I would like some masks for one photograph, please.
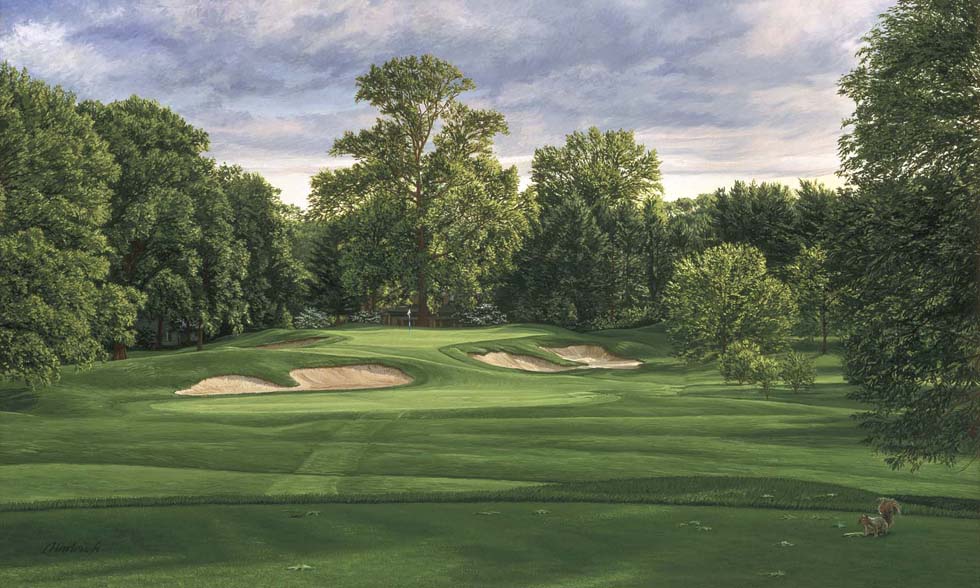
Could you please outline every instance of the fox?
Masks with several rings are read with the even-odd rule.
[[[901,514],[900,506],[898,502],[891,498],[879,498],[878,511],[889,529],[894,523],[894,516]]]
[[[864,527],[864,536],[868,536],[872,535],[876,537],[887,534],[889,526],[885,519],[881,517],[871,517],[865,514],[858,519],[858,523]]]

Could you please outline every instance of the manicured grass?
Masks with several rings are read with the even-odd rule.
[[[779,388],[767,402],[750,386],[724,385],[714,365],[692,366],[676,361],[660,327],[581,334],[541,325],[514,325],[480,329],[412,330],[354,326],[323,331],[271,330],[213,342],[200,353],[192,349],[134,353],[130,360],[102,364],[84,373],[67,367],[61,384],[35,393],[9,382],[0,386],[0,504],[4,557],[18,585],[97,585],[98,565],[109,565],[120,577],[106,585],[138,585],[141,572],[149,585],[223,585],[254,576],[273,586],[281,578],[313,585],[393,585],[397,566],[405,566],[403,585],[640,585],[645,573],[670,583],[695,573],[692,585],[711,585],[727,566],[734,586],[778,582],[803,586],[820,565],[840,575],[838,585],[868,585],[843,573],[844,562],[860,563],[836,528],[817,549],[799,549],[801,567],[782,578],[756,575],[779,564],[760,532],[773,524],[774,508],[813,513],[832,510],[852,528],[859,512],[872,512],[878,495],[898,496],[907,508],[899,530],[919,529],[915,547],[892,536],[870,550],[889,548],[887,559],[943,544],[951,555],[976,545],[980,468],[927,466],[915,473],[891,470],[860,441],[862,434],[850,416],[861,407],[847,398],[838,355],[819,356],[811,342],[796,345],[816,360],[819,376],[814,390],[798,394]],[[202,398],[176,397],[173,392],[214,375],[244,374],[289,386],[294,368],[368,362],[400,367],[415,381],[393,389]],[[366,532],[406,546],[371,553],[369,546],[326,537],[327,530],[295,538],[269,538],[267,548],[250,544],[249,533],[291,503],[428,502],[323,507]],[[505,370],[472,360],[467,353],[498,350],[530,354],[565,363],[540,347],[592,343],[645,363],[638,370],[587,370],[550,374]],[[119,546],[104,558],[40,559],[12,547],[15,537],[33,522],[54,534],[96,531],[118,544],[151,529],[185,547],[158,550]],[[721,518],[740,538],[730,555],[709,546],[718,533],[650,532],[672,508],[601,503],[688,505],[706,519]],[[546,519],[473,515],[474,501],[493,502],[492,510],[522,512],[540,502],[574,512],[578,526],[536,528]],[[306,348],[256,349],[257,345],[320,336],[326,338]],[[285,572],[286,561],[314,552],[316,572]],[[487,552],[451,549],[454,540],[485,544]],[[955,569],[938,568],[933,586],[956,578]],[[477,525],[495,525],[510,520],[513,526],[482,536]],[[608,542],[591,556],[592,528]],[[704,556],[721,558],[696,566],[701,542],[706,542]],[[511,538],[525,532],[547,546]],[[194,548],[210,533],[215,547]],[[960,544],[972,528],[974,544]],[[74,573],[91,584],[69,582]],[[36,571],[39,583],[24,583]],[[334,544],[338,551],[316,551]]]
[[[214,587],[261,586],[430,587],[487,586],[638,587],[661,586],[750,586],[839,587],[902,586],[963,587],[975,585],[980,563],[976,556],[977,520],[906,516],[883,538],[844,538],[842,533],[857,530],[856,515],[832,511],[805,512],[717,507],[559,503],[469,503],[465,504],[416,504],[164,507],[57,511],[2,514],[5,541],[0,546],[0,585],[41,587],[70,586],[77,588],[153,586]],[[100,548],[92,553],[43,553],[53,543]],[[287,569],[298,564],[311,567],[301,572]]]

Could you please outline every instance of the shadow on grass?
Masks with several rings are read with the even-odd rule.
[[[39,398],[38,394],[26,387],[0,387],[0,412],[11,412],[26,413],[30,411],[38,404]]]
[[[871,512],[877,507],[879,494],[842,485],[780,478],[758,478],[727,476],[679,476],[566,482],[500,490],[461,492],[416,492],[372,494],[230,495],[91,498],[0,504],[0,512],[145,506],[184,506],[208,504],[241,505],[249,504],[410,503],[525,502],[618,503],[747,507],[792,510],[825,510]],[[904,514],[980,519],[980,499],[903,495],[895,497],[901,502]]]

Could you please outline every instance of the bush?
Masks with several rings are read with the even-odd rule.
[[[742,340],[731,344],[719,360],[719,369],[726,382],[737,382],[738,384],[753,383],[753,365],[762,354],[758,345],[749,341]]]
[[[302,311],[292,320],[296,329],[321,329],[328,328],[334,325],[336,321],[332,315],[314,308],[307,307]]]
[[[588,325],[590,330],[622,329],[643,327],[653,324],[657,321],[658,316],[656,312],[652,307],[644,306],[636,306],[621,310],[613,316],[605,315],[593,319]]]
[[[768,401],[770,392],[780,376],[780,365],[778,361],[773,358],[760,355],[755,360],[752,365],[752,376],[753,382],[757,384],[760,390]]]
[[[381,324],[382,320],[381,313],[373,311],[358,311],[349,315],[348,316],[348,321],[352,323],[371,324]]]
[[[803,389],[807,389],[813,386],[816,375],[816,371],[811,360],[801,353],[790,352],[784,359],[782,363],[781,376],[784,382],[792,388],[795,393]]]
[[[488,326],[505,324],[508,322],[507,316],[494,305],[489,303],[483,303],[470,310],[463,311],[458,314],[458,319],[461,324],[465,326]]]

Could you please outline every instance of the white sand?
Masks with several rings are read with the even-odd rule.
[[[400,370],[377,364],[366,364],[362,365],[298,369],[290,371],[290,376],[300,384],[298,386],[284,387],[258,378],[236,375],[219,376],[205,379],[188,389],[176,391],[177,395],[200,396],[235,394],[251,394],[286,391],[350,390],[391,387],[412,382],[412,378]]]
[[[602,347],[593,345],[574,345],[560,348],[544,348],[548,351],[553,353],[566,360],[584,364],[588,368],[621,369],[635,369],[642,365],[640,361],[623,358],[612,354]]]
[[[494,366],[533,372],[558,372],[578,369],[575,367],[559,365],[537,357],[525,355],[513,354],[505,352],[490,352],[485,354],[470,354],[470,357],[477,360]]]
[[[255,349],[278,349],[294,347],[302,347],[311,345],[326,338],[323,337],[315,337],[311,338],[307,338],[285,341],[274,343],[256,346]]]

